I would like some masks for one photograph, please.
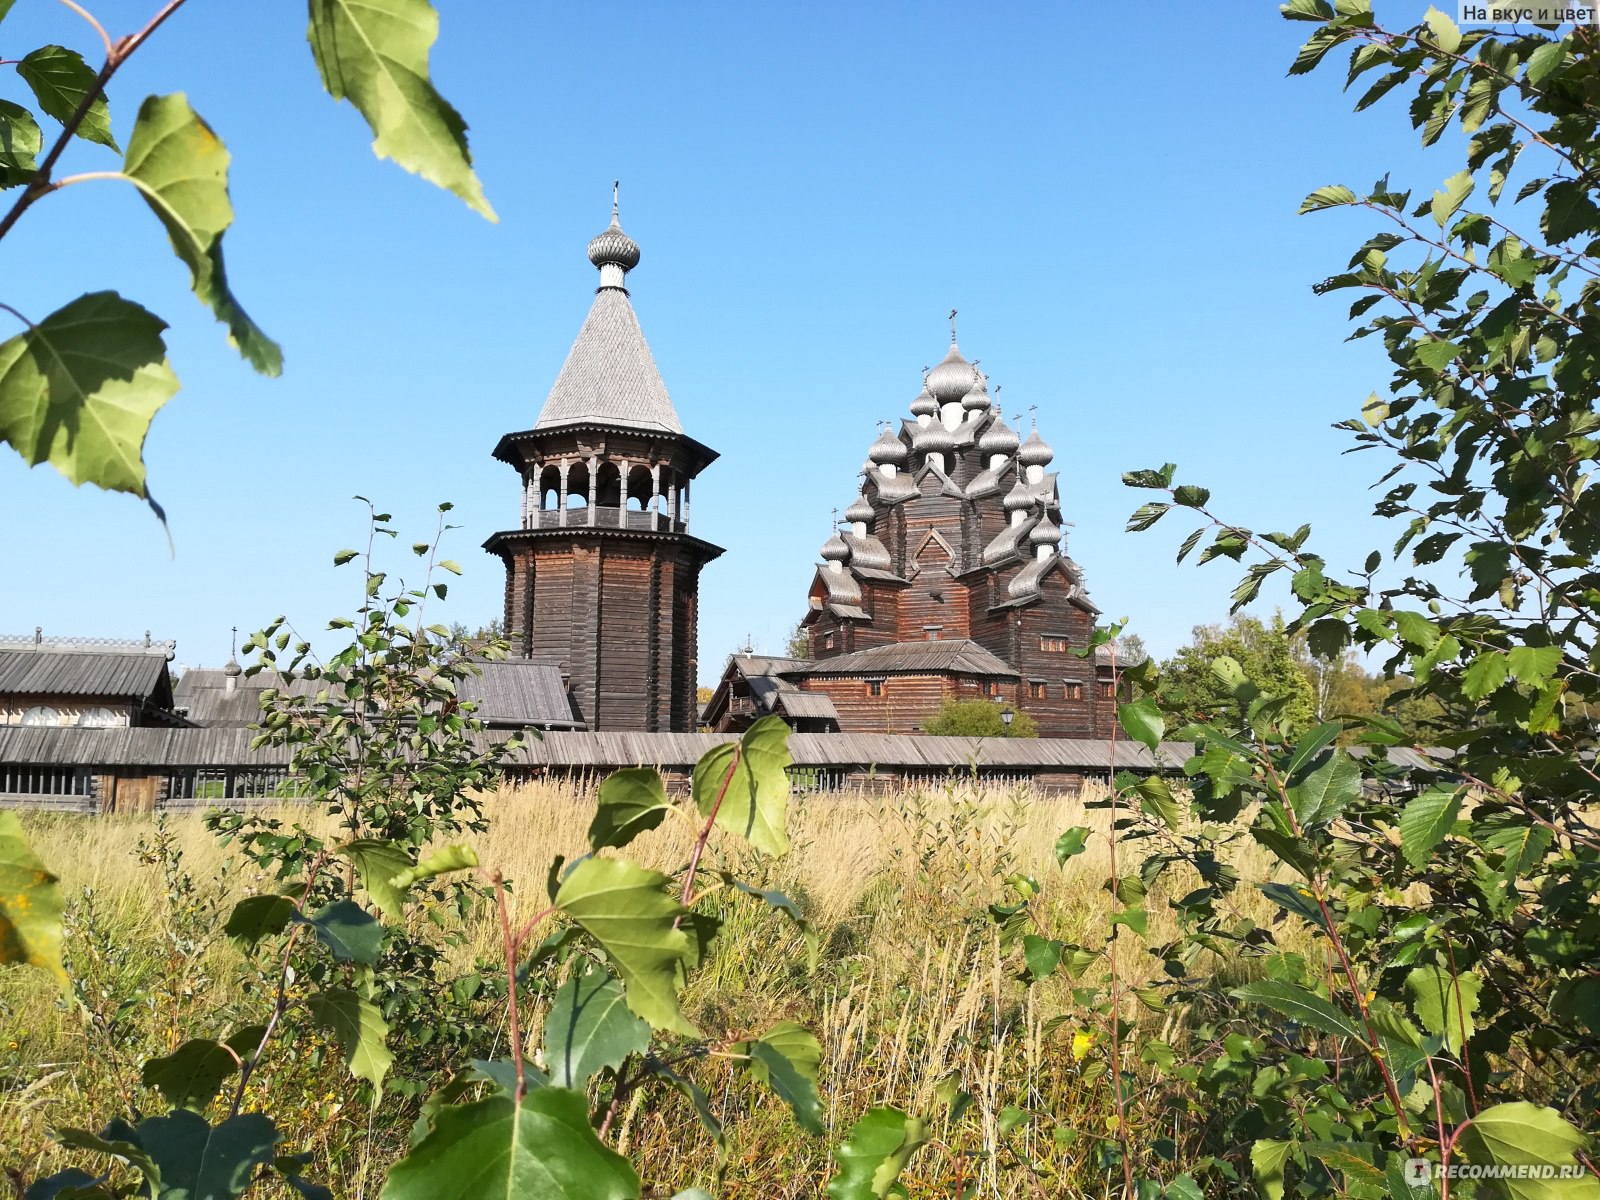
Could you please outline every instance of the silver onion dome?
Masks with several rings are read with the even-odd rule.
[[[1008,456],[1016,453],[1020,445],[1020,440],[1015,432],[1011,431],[1002,418],[998,416],[979,438],[978,445],[980,452],[986,455],[1002,454]]]
[[[873,464],[902,466],[907,462],[908,452],[905,444],[886,428],[869,449],[869,458]]]
[[[924,427],[919,427],[913,434],[913,447],[917,452],[925,454],[934,453],[950,454],[956,449],[956,441],[954,435],[940,421],[935,421]]]
[[[226,677],[239,677],[242,673],[242,669],[239,663],[231,657],[222,670]]]
[[[991,406],[991,400],[987,388],[986,381],[982,374],[975,372],[975,378],[971,386],[962,399],[963,408],[969,412],[985,410]]]
[[[1061,530],[1046,516],[1037,523],[1029,534],[1030,543],[1037,547],[1041,545],[1054,545],[1060,542]]]
[[[925,386],[910,405],[910,411],[915,416],[932,416],[938,413],[938,403]]]
[[[1053,460],[1053,450],[1040,436],[1035,428],[1022,444],[1018,453],[1019,462],[1024,466],[1046,466]]]
[[[1019,479],[1003,499],[1003,507],[1008,512],[1025,511],[1031,508],[1035,502],[1031,493]]]
[[[625,272],[631,270],[640,263],[641,255],[639,245],[621,229],[619,221],[619,183],[614,181],[613,198],[613,209],[610,223],[604,231],[590,241],[587,248],[588,258],[595,267],[618,266]]]
[[[821,557],[830,562],[846,560],[850,553],[848,546],[836,531],[821,548]]]
[[[641,252],[637,243],[622,230],[614,212],[611,224],[604,231],[589,242],[587,252],[589,260],[597,268],[612,265],[619,266],[625,271],[635,268],[641,260]]]
[[[926,382],[926,389],[940,405],[960,402],[973,385],[974,368],[961,354],[953,339],[946,357],[929,373]]]
[[[872,506],[865,496],[859,496],[845,512],[844,516],[847,521],[854,523],[865,523],[872,522],[875,517],[875,512]]]

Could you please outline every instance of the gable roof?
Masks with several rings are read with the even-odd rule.
[[[828,676],[899,673],[920,674],[955,673],[1018,678],[1017,673],[995,655],[975,642],[964,639],[939,639],[893,643],[807,663],[799,673],[814,676]]]
[[[587,423],[635,428],[682,435],[682,427],[625,290],[603,286],[597,293],[591,309],[542,408],[534,429],[541,430],[563,425]]]
[[[48,641],[35,645],[9,644],[0,650],[0,693],[19,695],[55,695],[94,696],[135,700],[163,708],[170,707],[172,696],[167,663],[172,643],[154,643],[148,648],[133,648],[131,644],[118,644],[103,650],[88,644],[53,644]]]

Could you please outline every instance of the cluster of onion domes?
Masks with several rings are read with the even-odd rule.
[[[892,425],[881,428],[862,465],[863,489],[843,515],[851,528],[832,534],[822,549],[822,558],[838,572],[887,555],[871,528],[883,509],[918,497],[925,464],[938,470],[946,487],[973,498],[1000,497],[1006,472],[1014,474],[1012,485],[1001,502],[1008,518],[1008,528],[985,553],[985,561],[1004,561],[1060,542],[1059,511],[1054,479],[1043,472],[1053,459],[1053,451],[1034,427],[1024,439],[1008,425],[976,364],[964,359],[953,336],[946,356],[925,374],[924,385],[910,404],[911,417],[897,434]],[[977,475],[960,486],[952,482],[961,448],[976,449],[979,469]],[[947,406],[959,406],[958,415]]]

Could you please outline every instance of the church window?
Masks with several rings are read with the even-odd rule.
[[[835,635],[831,632],[827,632],[823,638],[823,643],[824,649],[831,650],[835,648]]]
[[[938,640],[944,625],[927,625],[923,627],[926,640]]]
[[[1099,681],[1098,692],[1101,699],[1110,699],[1114,697],[1113,684],[1107,680]]]
[[[1083,697],[1083,686],[1081,682],[1069,682],[1065,682],[1064,691],[1064,697],[1068,700],[1081,700]]]
[[[1046,699],[1046,684],[1041,681],[1031,681],[1029,685],[1029,694],[1031,699]]]
[[[996,692],[996,684],[991,680],[981,680],[979,686],[981,694],[986,697],[993,697]]]
[[[1069,647],[1067,638],[1059,635],[1042,635],[1040,639],[1040,651],[1054,653],[1067,651]]]
[[[866,680],[867,693],[869,697],[882,697],[884,686],[885,681],[881,679]]]

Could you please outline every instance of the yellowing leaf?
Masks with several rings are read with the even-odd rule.
[[[31,466],[47,461],[75,484],[87,483],[148,498],[142,448],[153,416],[177,390],[178,382],[166,361],[162,338],[165,322],[111,291],[82,296],[26,331],[0,344],[0,440],[12,445]]]
[[[62,901],[57,880],[44,866],[23,838],[20,820],[12,811],[0,812],[0,963],[26,963],[43,969],[65,987],[67,980],[62,963]]]
[[[309,41],[326,90],[337,100],[349,99],[365,117],[374,134],[373,152],[457,194],[484,217],[497,219],[471,166],[464,119],[435,89],[429,76],[429,53],[438,31],[438,15],[428,0],[310,0]]]

